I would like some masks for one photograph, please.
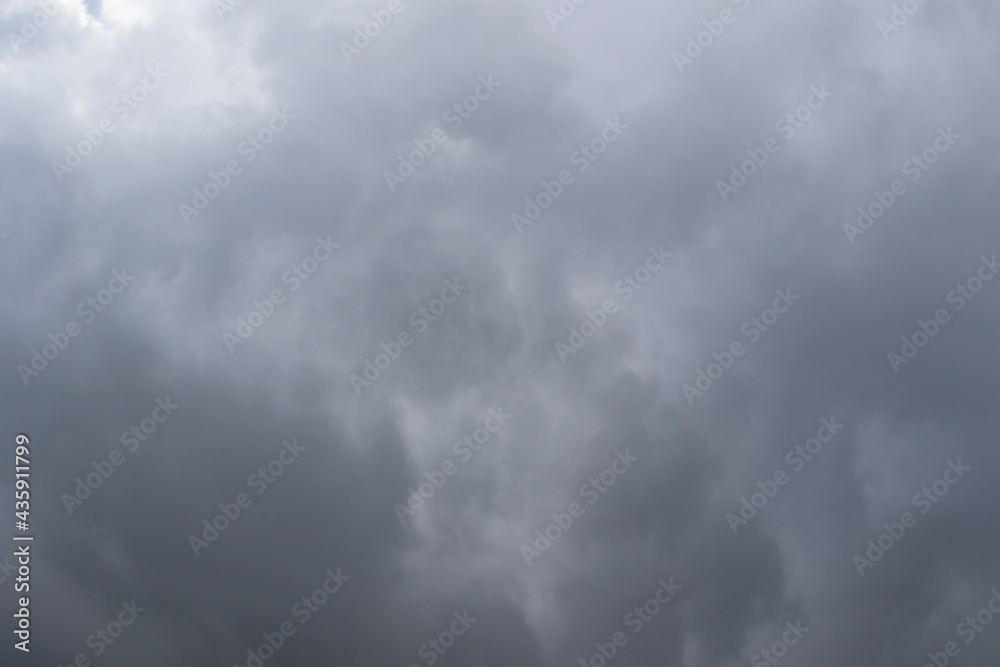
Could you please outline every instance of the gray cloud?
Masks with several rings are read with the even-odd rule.
[[[507,665],[601,664],[601,647],[625,633],[608,665],[734,666],[760,663],[796,621],[807,627],[780,662],[818,665],[923,664],[953,641],[961,664],[985,664],[1000,646],[995,629],[975,618],[998,586],[993,447],[998,386],[992,367],[1000,287],[977,273],[1000,249],[991,215],[997,209],[995,108],[997,12],[985,2],[895,3],[915,11],[890,32],[894,4],[722,2],[712,6],[586,1],[553,30],[546,15],[559,2],[433,2],[292,4],[184,2],[10,2],[0,10],[0,203],[2,420],[12,449],[17,432],[31,436],[32,653],[2,646],[3,664],[71,664],[78,654],[111,665],[240,665],[288,621],[294,630],[264,664]],[[800,470],[785,457],[832,417],[845,426]],[[196,557],[189,541],[243,492],[250,502]],[[456,470],[404,523],[394,509],[447,462]],[[583,510],[530,565],[521,551],[576,501]],[[916,521],[861,576],[855,563],[907,511]],[[512,415],[467,461],[455,444],[483,425],[490,408]],[[727,519],[781,471],[789,477],[734,535]],[[117,451],[124,460],[69,514],[64,498]],[[181,406],[132,452],[125,441],[167,396]],[[585,490],[624,448],[638,460],[590,503]],[[445,113],[474,94],[482,76],[501,84],[455,129]],[[896,181],[906,188],[860,235],[846,229]],[[903,364],[890,361],[941,308],[949,317]],[[97,655],[97,639],[133,599],[144,611]],[[767,158],[723,201],[718,187],[771,140]],[[261,472],[292,438],[306,449],[261,489]],[[934,502],[919,499],[959,459],[971,469]],[[349,579],[301,623],[313,594],[338,567]],[[833,95],[798,126],[787,120],[820,85]],[[958,138],[925,169],[914,163],[947,127]],[[553,199],[521,232],[511,220],[543,192]],[[342,45],[381,17],[376,35],[347,62]],[[17,604],[6,562],[0,552],[4,615],[11,620]],[[645,605],[670,578],[682,588],[653,615]],[[401,158],[422,163],[392,190],[385,179]],[[367,362],[382,365],[359,396],[350,380]],[[672,256],[641,283],[651,246]],[[437,314],[445,280],[468,286]],[[318,238],[340,246],[309,272]],[[776,289],[800,297],[771,321]],[[615,117],[624,126],[614,142],[592,144]],[[136,276],[120,293],[109,289],[113,270]],[[82,156],[69,173],[53,168],[70,150]],[[0,486],[12,498],[14,467],[5,461]],[[678,71],[689,37],[702,51]],[[464,611],[477,619],[460,635],[452,624]],[[437,128],[447,137],[411,160]],[[276,109],[290,118],[279,132],[270,124]],[[272,313],[252,314],[281,289]],[[564,169],[573,180],[551,197]]]

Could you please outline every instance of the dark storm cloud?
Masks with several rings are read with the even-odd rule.
[[[1,208],[3,423],[33,438],[33,652],[2,648],[11,664],[70,664],[80,652],[102,665],[245,665],[262,645],[281,644],[264,664],[535,665],[747,665],[923,664],[954,640],[962,664],[984,664],[999,646],[995,629],[975,618],[1000,583],[995,565],[995,335],[1000,284],[988,279],[996,252],[995,11],[984,2],[800,5],[739,0],[703,6],[631,2],[387,3],[78,2],[10,3],[3,8]],[[96,656],[100,636],[134,600],[137,619]],[[480,444],[491,409],[511,416]],[[844,425],[820,449],[821,419]],[[160,422],[157,399],[181,406]],[[451,303],[443,297],[447,281],[464,286]],[[396,506],[418,505],[403,522]]]

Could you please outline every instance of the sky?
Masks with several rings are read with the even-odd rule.
[[[999,266],[996,105],[1000,78],[1000,10],[984,0],[873,2],[558,0],[264,2],[260,0],[13,0],[0,3],[0,384],[2,536],[31,535],[29,590],[16,593],[18,540],[1,550],[2,665],[242,666],[687,667],[992,665],[1000,649],[997,489]],[[23,440],[30,459],[30,510],[15,505],[15,449]],[[23,596],[30,595],[30,643],[14,633]]]

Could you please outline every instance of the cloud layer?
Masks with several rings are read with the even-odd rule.
[[[0,338],[5,438],[24,432],[32,439],[32,653],[0,647],[3,664],[69,665],[80,655],[107,665],[383,665],[552,666],[923,665],[954,641],[949,660],[983,666],[1000,648],[988,604],[999,584],[995,483],[997,274],[997,10],[987,2],[707,3],[404,0],[281,4],[233,0],[9,2],[0,7]],[[15,611],[11,562],[1,558],[5,616]],[[0,487],[12,498],[14,466],[5,462]]]

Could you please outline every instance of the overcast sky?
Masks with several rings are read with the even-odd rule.
[[[13,649],[13,541],[2,552],[3,665],[240,666],[280,665],[521,667],[851,665],[993,664],[1000,649],[997,519],[997,335],[1000,330],[997,133],[1000,11],[986,0],[871,2],[556,0],[265,2],[261,0],[7,0],[0,4],[0,351],[3,535],[13,535],[14,435],[31,436],[32,652]]]

